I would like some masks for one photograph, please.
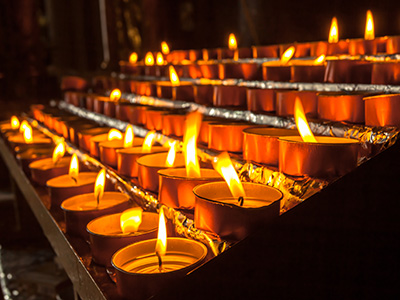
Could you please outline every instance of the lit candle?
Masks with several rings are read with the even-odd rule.
[[[51,203],[51,208],[59,209],[62,202],[66,199],[80,194],[93,192],[94,188],[94,183],[96,179],[97,173],[93,172],[79,172],[79,164],[78,159],[76,154],[74,153],[71,159],[69,169],[69,173],[66,175],[62,175],[51,179],[46,182],[46,187],[47,185],[49,191]]]
[[[243,146],[243,130],[247,128],[253,126],[249,123],[239,122],[215,122],[209,124],[209,133],[208,148],[214,149],[220,151],[238,152],[242,152]]]
[[[169,207],[183,209],[193,209],[195,204],[195,198],[192,192],[193,188],[199,184],[214,181],[221,180],[220,176],[215,170],[200,168],[197,155],[197,138],[202,116],[198,113],[190,113],[185,126],[186,130],[184,140],[185,168],[172,168],[162,170],[158,171],[159,177],[159,191],[158,195],[159,201]],[[175,151],[175,146],[171,144],[171,149],[167,157],[167,166],[172,167],[173,163],[168,162],[169,156],[174,157]]]
[[[360,141],[348,138],[330,137],[314,137],[308,125],[300,100],[297,98],[295,102],[295,117],[297,128],[302,137],[281,137],[279,140],[279,170],[286,174],[296,176],[302,176],[307,175],[311,177],[324,178],[333,178],[341,176],[349,172],[357,166],[357,161],[360,145]]]
[[[241,183],[227,153],[226,152],[221,154],[213,164],[214,168],[224,177],[225,181],[212,182],[196,186],[193,190],[196,198],[195,211],[194,219],[197,228],[204,230],[213,232],[224,238],[236,240],[242,239],[262,225],[268,224],[275,218],[279,216],[280,202],[283,196],[281,192],[273,187],[252,183]]]
[[[94,187],[94,193],[89,193],[79,194],[72,197],[68,198],[62,202],[61,207],[64,212],[66,231],[69,234],[85,238],[89,237],[86,228],[87,224],[92,220],[103,215],[116,213],[124,210],[129,207],[129,197],[125,194],[117,192],[104,192],[106,173],[103,168],[96,176]]]
[[[42,146],[46,145],[50,145],[52,144],[52,140],[43,134],[39,133],[36,132],[38,131],[33,131],[32,127],[27,123],[22,122],[20,127],[20,131],[22,131],[22,134],[14,134],[8,137],[9,142],[13,148],[19,146],[39,147]],[[36,133],[35,135],[32,133]]]
[[[201,264],[204,260],[207,254],[207,248],[202,244],[195,241],[182,238],[167,238],[163,209],[161,207],[158,231],[158,238],[135,243],[117,251],[112,258],[112,264],[116,271],[116,279],[118,292],[121,296],[128,297],[132,296],[132,286],[135,286],[135,296],[141,299],[147,298],[155,294],[160,290],[181,279],[189,272]]]
[[[364,39],[351,39],[349,45],[349,54],[354,55],[373,55],[377,54],[377,48],[379,39],[375,39],[374,24],[372,13],[369,9],[366,14],[366,21]]]
[[[120,213],[102,216],[93,220],[88,223],[87,228],[89,235],[90,246],[94,261],[99,264],[107,266],[111,266],[111,256],[118,250],[133,243],[149,239],[156,238],[159,218],[157,213],[143,212],[140,207],[135,207]]]

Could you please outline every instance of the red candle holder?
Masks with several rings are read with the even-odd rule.
[[[86,94],[81,92],[69,91],[68,91],[64,93],[64,101],[77,107],[86,107]]]
[[[97,135],[90,138],[90,155],[95,158],[99,158],[100,156],[100,151],[99,146],[100,142],[103,142],[108,140],[108,133],[104,133],[104,134]]]
[[[128,118],[130,123],[136,125],[144,125],[146,122],[146,114],[145,110],[149,109],[148,108],[148,106],[141,105],[137,104],[139,105],[133,105],[129,106]]]
[[[365,104],[365,124],[368,126],[391,126],[400,127],[400,94],[382,94],[384,95],[370,96],[364,98]]]
[[[190,210],[194,209],[195,203],[195,197],[193,193],[193,188],[198,185],[204,183],[223,180],[219,173],[212,169],[200,169],[201,177],[187,177],[185,168],[173,168],[171,169],[165,169],[158,171],[160,180],[158,198],[161,203],[169,207],[180,209],[186,209]]]
[[[136,160],[139,167],[138,170],[138,176],[139,184],[145,189],[152,192],[157,193],[159,189],[159,178],[158,171],[164,169],[169,169],[165,165],[167,153],[157,153],[146,155],[141,157]],[[174,166],[169,168],[175,168],[184,167],[185,165],[184,157],[182,153],[177,153],[175,161]]]
[[[326,68],[324,81],[332,83],[363,83],[367,84],[371,83],[372,69],[372,63],[367,61],[359,60],[328,60]]]
[[[137,75],[143,75],[144,73],[144,66],[141,64],[137,63],[133,64],[127,61],[119,61],[120,72],[124,74]]]
[[[284,65],[279,61],[270,61],[262,64],[263,80],[268,81],[290,81],[291,77],[291,73],[290,66],[288,65]]]
[[[317,57],[321,55],[327,55],[328,49],[328,41],[317,41],[315,42],[311,42],[310,45],[310,56],[313,57]]]
[[[273,166],[278,166],[279,162],[279,147],[278,138],[286,136],[294,136],[298,135],[298,131],[291,129],[274,128],[262,127],[251,127],[243,130],[244,137],[243,148],[243,157],[245,160],[268,165]]]
[[[290,67],[291,77],[291,81],[294,82],[324,82],[325,70],[325,65],[293,65]]]
[[[206,84],[208,85],[195,85],[193,86],[194,96],[194,102],[201,105],[205,105],[207,106],[212,105],[213,101],[213,96],[214,86],[210,84]]]
[[[340,122],[360,123],[364,123],[364,104],[363,97],[367,94],[361,93],[346,94],[334,92],[328,93],[318,93],[318,118],[321,119]]]
[[[168,152],[169,148],[165,147],[158,146],[154,146],[151,148],[151,152],[143,152],[142,147],[123,148],[117,150],[117,159],[118,173],[123,176],[134,177],[138,177],[138,168],[137,159],[143,156],[155,153]]]
[[[232,106],[237,107],[241,107],[246,108],[246,88],[244,87],[238,86],[216,85],[214,86],[213,101],[213,105],[216,107],[227,107]]]
[[[350,39],[349,42],[349,54],[352,55],[376,55],[378,52],[378,44],[381,43],[380,38],[376,38],[378,39],[369,40],[361,39]]]
[[[223,80],[229,78],[249,80],[262,80],[262,71],[261,64],[254,62],[245,62],[231,61],[229,62],[225,62],[218,64],[219,79]]]
[[[131,244],[144,240],[153,239],[157,237],[158,221],[159,218],[157,213],[142,212],[142,221],[137,231],[129,233],[122,234],[120,222],[121,213],[106,215],[94,219],[87,224],[87,230],[89,234],[89,241],[93,259],[96,263],[107,267],[111,267],[111,259],[114,253],[123,248]]]
[[[22,168],[24,172],[27,176],[30,176],[30,172],[29,165],[35,161],[51,157],[54,149],[54,145],[50,145],[46,146],[29,146],[29,148],[22,146],[17,147],[15,148],[16,156],[17,161]]]
[[[204,62],[205,61],[211,60],[215,60],[218,59],[218,49],[202,49],[202,54]]]
[[[336,43],[328,43],[327,51],[326,55],[333,55],[348,54],[349,52],[349,40],[340,40]]]
[[[396,85],[400,85],[400,63],[397,61],[391,61],[387,62],[374,62],[372,68],[372,75],[371,84],[383,84]]]
[[[253,58],[275,58],[279,57],[279,46],[277,45],[270,45],[266,46],[252,46],[252,54]]]
[[[215,122],[217,123],[209,123],[209,140],[208,147],[219,151],[238,152],[242,152],[243,146],[243,129],[253,126],[246,123],[242,123],[228,122],[221,123]]]
[[[172,85],[170,82],[166,81],[159,81],[156,83],[157,91],[157,97],[159,98],[172,99]]]
[[[387,54],[393,54],[400,53],[400,36],[391,36],[387,38],[386,50]]]
[[[129,208],[129,197],[125,194],[118,192],[105,192],[98,206],[94,193],[79,194],[63,201],[60,208],[64,211],[66,233],[73,236],[77,236],[89,240],[89,235],[86,229],[88,223],[97,218],[102,216],[121,212]]]
[[[199,132],[198,141],[203,144],[208,145],[209,141],[209,128],[210,123],[221,122],[223,122],[224,119],[212,117],[205,116],[207,117],[204,117],[201,123],[200,131]]]
[[[65,91],[68,90],[83,91],[87,89],[87,86],[88,84],[86,80],[80,77],[76,76],[63,76],[61,82],[61,90]]]
[[[247,110],[254,112],[271,112],[275,111],[276,95],[276,90],[272,89],[247,88],[246,91],[247,106]]]
[[[308,176],[316,178],[331,179],[339,177],[344,175],[356,168],[358,156],[360,148],[360,141],[352,139],[333,137],[325,137],[317,136],[317,143],[303,142],[301,137],[281,137],[279,140],[279,170],[287,175],[296,176]]]
[[[304,110],[305,114],[311,118],[317,117],[317,92],[313,91],[306,91],[288,90],[276,91],[276,114],[279,116],[294,116],[294,104],[297,97],[301,100]]]
[[[149,130],[153,130],[160,131],[162,130],[163,122],[162,124],[163,115],[168,112],[171,112],[172,110],[168,108],[156,107],[152,107],[150,108],[149,108],[144,111],[145,115],[145,121],[146,119],[145,127]]]
[[[66,122],[66,126],[68,130],[67,133],[67,137],[64,136],[65,138],[70,140],[73,144],[78,145],[79,141],[78,133],[85,130],[97,127],[98,125],[94,123],[86,121],[81,119],[76,121]]]
[[[280,201],[283,196],[279,190],[265,185],[245,182],[242,183],[246,194],[243,202],[243,206],[240,206],[238,200],[233,198],[225,181],[219,181],[198,185],[193,189],[196,199],[194,219],[197,228],[202,230],[214,232],[222,238],[233,240],[241,240],[262,226],[271,223],[279,216],[280,208]]]
[[[202,77],[202,78],[211,79],[218,79],[219,77],[219,70],[218,63],[215,61],[201,61],[199,63],[198,62]]]

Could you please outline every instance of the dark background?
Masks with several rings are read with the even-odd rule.
[[[327,40],[331,19],[334,15],[338,18],[340,38],[355,38],[362,37],[364,32],[366,10],[371,9],[375,18],[376,36],[400,34],[400,1],[366,1],[360,0],[346,1],[342,0],[324,1],[311,0],[295,1],[229,0],[55,0],[2,0],[0,6],[0,100],[4,101],[29,99],[35,102],[52,97],[60,96],[58,88],[61,75],[74,75],[89,76],[96,72],[118,71],[118,60],[127,59],[131,51],[137,51],[142,58],[144,52],[159,50],[161,40],[167,40],[171,49],[210,48],[226,46],[229,32],[235,33],[240,47],[299,41]],[[108,43],[103,48],[102,25]],[[109,60],[104,58],[104,49],[109,50]]]

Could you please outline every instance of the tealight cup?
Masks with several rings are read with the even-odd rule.
[[[29,168],[32,176],[32,180],[38,184],[42,186],[46,186],[46,182],[51,179],[63,175],[68,174],[71,157],[62,157],[55,165],[52,158],[48,158],[35,161],[29,164]]]
[[[100,159],[101,162],[110,166],[114,168],[117,168],[118,163],[117,156],[117,150],[119,149],[123,149],[124,147],[124,141],[122,140],[113,140],[109,141],[104,141],[99,143]],[[144,140],[143,138],[135,137],[133,141],[132,147],[139,146],[141,146]]]

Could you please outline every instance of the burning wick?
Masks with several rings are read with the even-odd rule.
[[[245,197],[241,196],[238,198],[239,205],[242,206],[243,206],[244,198]]]

